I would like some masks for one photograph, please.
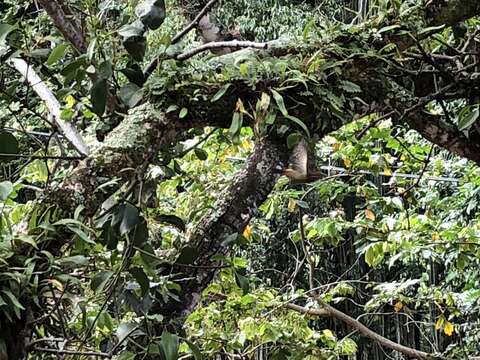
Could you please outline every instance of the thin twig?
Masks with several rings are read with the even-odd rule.
[[[42,352],[58,354],[70,354],[74,355],[91,356],[96,356],[100,357],[111,358],[112,356],[111,354],[102,352],[88,351],[80,351],[64,349],[55,349],[45,348],[35,347],[30,351],[35,352]]]
[[[204,7],[197,15],[191,23],[190,23],[182,30],[173,37],[170,44],[174,44],[181,40],[181,38],[182,38],[195,27],[197,26],[201,19],[218,1],[219,0],[210,0]]]

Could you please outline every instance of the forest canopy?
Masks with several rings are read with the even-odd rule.
[[[480,359],[480,39],[480,3],[476,0],[191,0],[3,0],[0,11],[0,360],[67,358],[150,359]]]

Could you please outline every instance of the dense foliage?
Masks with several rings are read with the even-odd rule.
[[[282,0],[201,1],[147,0],[22,1],[4,0],[0,6],[0,359],[86,358],[145,359],[370,359],[403,358],[478,359],[480,330],[480,176],[478,52],[480,9],[474,0],[460,6],[458,1],[292,1]],[[305,138],[323,178],[314,182],[295,184],[281,174],[294,148]],[[195,16],[207,5],[210,22],[201,29]],[[203,44],[205,27],[216,34],[215,42]],[[192,20],[197,30],[178,35]]]

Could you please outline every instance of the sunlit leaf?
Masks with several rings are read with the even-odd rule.
[[[47,60],[47,65],[52,65],[59,61],[65,54],[69,46],[69,44],[63,43],[65,44],[60,44],[55,47],[50,54]]]
[[[448,321],[446,321],[444,328],[444,333],[448,336],[452,336],[455,329],[455,325]]]
[[[212,103],[218,101],[226,92],[230,87],[232,85],[229,83],[224,85],[223,85],[212,98],[211,101]]]

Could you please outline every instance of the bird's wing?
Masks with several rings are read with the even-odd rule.
[[[307,174],[308,156],[308,145],[304,139],[301,139],[297,145],[294,148],[290,157],[289,162],[289,167],[294,170],[300,173],[305,175]]]

